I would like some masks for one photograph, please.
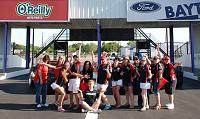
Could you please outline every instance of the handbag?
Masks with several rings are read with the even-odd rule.
[[[158,88],[159,91],[162,87],[163,89],[163,87],[168,81],[164,78],[162,77],[160,80]]]

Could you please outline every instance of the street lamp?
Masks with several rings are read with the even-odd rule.
[[[13,43],[13,55],[15,55],[14,50],[15,52],[15,47],[16,43],[14,41]]]

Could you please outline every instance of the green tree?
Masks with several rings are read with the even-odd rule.
[[[53,53],[54,49],[54,44],[51,45],[51,47],[50,45],[46,51],[48,53]]]
[[[114,42],[111,42],[107,43],[103,43],[102,46],[102,51],[109,52],[119,52],[120,48],[121,47],[119,43]]]
[[[68,51],[71,52],[75,52],[76,50],[76,48],[71,45],[68,47]]]
[[[16,44],[15,43],[15,47],[14,45],[15,49],[22,49],[24,52],[26,48],[24,45]]]
[[[130,41],[126,44],[133,47],[136,47],[136,41]]]
[[[84,44],[82,47],[82,53],[85,52],[86,54],[90,54],[93,50],[93,52],[97,52],[97,45],[94,43],[86,43],[88,44]]]

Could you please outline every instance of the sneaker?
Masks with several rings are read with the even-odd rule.
[[[171,103],[167,103],[166,105],[165,103],[165,107],[167,107],[171,105]]]
[[[95,113],[101,113],[103,111],[101,109],[97,109],[91,112]]]
[[[167,109],[171,110],[174,109],[174,104],[169,104],[171,105],[168,105]]]
[[[50,105],[46,103],[44,104],[43,104],[40,106],[47,107]]]
[[[103,110],[107,110],[111,109],[111,105],[110,104],[106,104],[104,108],[103,109]]]
[[[42,107],[41,104],[37,104],[37,108],[41,108]]]
[[[58,108],[58,112],[65,112],[65,109],[61,108]]]
[[[85,109],[81,109],[81,112],[86,113],[89,111]]]

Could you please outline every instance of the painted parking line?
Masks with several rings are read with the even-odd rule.
[[[86,119],[98,119],[98,113],[95,113],[87,112],[85,118]]]

